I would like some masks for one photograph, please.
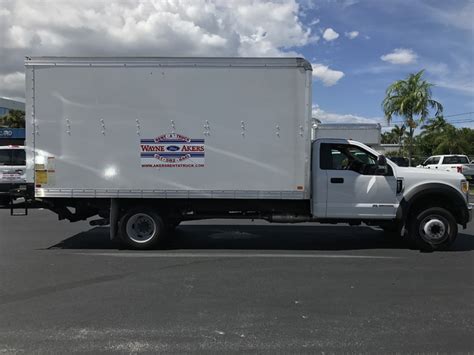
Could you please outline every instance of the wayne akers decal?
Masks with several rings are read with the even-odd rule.
[[[140,139],[140,145],[141,167],[204,167],[205,159],[205,143],[204,139],[194,139],[175,133],[167,133],[152,139]]]

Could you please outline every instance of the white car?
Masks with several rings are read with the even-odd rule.
[[[22,185],[26,185],[26,165],[25,150],[23,146],[14,146],[11,145],[7,146],[0,146],[0,205],[7,205],[10,199],[10,190],[18,188]]]
[[[465,155],[437,155],[429,157],[422,165],[418,166],[429,169],[436,169],[441,170],[461,173],[470,180],[474,180],[474,164],[470,163],[469,158]]]

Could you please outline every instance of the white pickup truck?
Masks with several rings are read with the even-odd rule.
[[[420,167],[431,169],[435,169],[454,172],[462,173],[467,179],[472,180],[474,177],[474,164],[470,164],[469,158],[465,155],[436,155],[428,158]]]

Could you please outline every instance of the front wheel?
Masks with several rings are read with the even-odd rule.
[[[120,219],[120,234],[121,238],[126,245],[134,249],[150,249],[164,242],[166,235],[166,229],[162,219],[153,209],[137,208],[129,211]]]
[[[450,212],[440,207],[434,207],[417,213],[409,223],[409,237],[414,244],[421,250],[425,251],[444,250],[448,249],[453,243],[455,241],[458,231],[456,220]]]

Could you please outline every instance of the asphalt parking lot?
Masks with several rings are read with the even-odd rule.
[[[28,217],[11,217],[3,210],[0,215],[0,353],[63,353],[71,351],[136,353],[173,352],[235,352],[246,351],[276,353],[355,352],[474,352],[474,225],[462,231],[451,252],[422,253],[409,249],[402,243],[385,238],[382,232],[368,227],[324,226],[311,224],[293,225],[273,225],[262,222],[240,221],[208,221],[180,226],[166,250],[126,251],[109,241],[107,227],[94,228],[83,222],[72,224],[66,221],[58,221],[53,213],[46,211],[32,211]]]

